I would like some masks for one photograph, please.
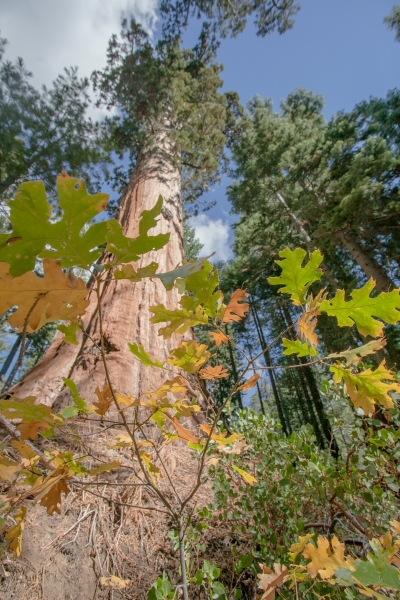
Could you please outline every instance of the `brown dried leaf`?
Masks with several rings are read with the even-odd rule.
[[[223,365],[218,365],[214,367],[212,366],[208,366],[204,369],[200,370],[199,375],[201,379],[216,380],[214,379],[224,378],[229,375],[229,371],[221,366]]]
[[[277,563],[274,563],[274,572],[264,565],[262,563],[260,566],[264,573],[256,575],[260,579],[258,586],[261,589],[265,592],[260,600],[275,600],[275,592],[277,587],[282,587],[289,575],[287,567]]]
[[[24,520],[26,516],[26,507],[22,506],[14,517],[17,524],[7,529],[5,536],[10,542],[9,547],[14,553],[15,558],[18,558],[20,556],[22,549],[22,535],[24,528]]]
[[[176,430],[179,437],[180,438],[188,442],[198,444],[201,440],[193,434],[193,432],[183,427],[180,423],[178,418],[176,417],[170,417],[171,423],[175,430]]]
[[[39,434],[39,428],[43,431],[48,431],[52,427],[47,423],[37,420],[33,420],[27,423],[20,423],[16,428],[21,434],[21,440],[25,440],[29,439],[36,440]]]
[[[71,475],[67,466],[63,464],[63,466],[54,471],[46,478],[39,477],[31,488],[30,492],[35,498],[36,504],[39,500],[41,505],[46,507],[48,515],[52,515],[54,511],[60,514],[60,509],[58,505],[61,504],[61,493],[68,495],[69,489],[66,480],[70,479]]]
[[[110,388],[108,385],[105,385],[101,391],[99,387],[96,388],[95,393],[100,401],[92,403],[96,407],[95,412],[102,417],[103,417],[111,405],[112,403],[112,396]]]
[[[11,483],[16,479],[16,474],[22,469],[22,465],[13,461],[9,459],[4,456],[0,455],[0,478],[7,481]]]
[[[317,320],[316,318],[320,313],[319,308],[315,308],[310,311],[303,312],[297,322],[299,336],[302,341],[306,340],[311,344],[315,346],[318,345],[318,337],[315,332],[315,328],[317,324]]]
[[[239,289],[233,293],[229,302],[226,308],[222,319],[222,323],[225,324],[233,322],[238,322],[245,317],[245,313],[249,311],[249,304],[244,302],[247,296],[245,290]],[[243,304],[239,304],[239,302],[243,302]]]
[[[237,391],[241,390],[246,391],[256,386],[257,382],[260,378],[261,377],[260,375],[256,373],[252,377],[239,387]]]
[[[226,343],[229,341],[229,337],[222,332],[220,331],[216,331],[218,332],[209,332],[208,334],[211,339],[216,345],[218,348],[222,343]]]

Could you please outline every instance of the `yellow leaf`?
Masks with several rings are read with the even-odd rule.
[[[24,528],[24,520],[26,516],[26,507],[22,506],[14,517],[17,524],[7,529],[5,535],[6,539],[10,541],[9,547],[13,552],[16,559],[20,556],[22,549],[22,535]]]
[[[334,354],[329,354],[326,358],[344,358],[346,361],[346,366],[357,366],[365,356],[373,354],[377,352],[386,346],[386,338],[380,338],[376,340],[373,340],[366,344],[340,353]]]
[[[379,404],[387,408],[393,408],[393,401],[388,392],[400,392],[400,384],[395,382],[393,373],[385,368],[385,359],[375,371],[368,369],[358,374],[354,374],[338,363],[329,368],[334,374],[333,379],[337,384],[343,379],[346,386],[346,391],[357,408],[361,407],[366,415],[371,415],[374,410],[375,403]],[[390,383],[385,383],[385,380]]]
[[[23,458],[22,459],[22,463],[24,467],[30,466],[34,464],[39,458],[39,457],[33,449],[22,441],[18,440],[12,440],[11,444],[20,454]]]
[[[261,376],[259,374],[255,374],[237,389],[237,391],[241,390],[246,391],[256,386],[258,380],[259,380]]]
[[[23,329],[28,314],[27,332],[31,333],[38,330],[47,323],[59,320],[76,320],[80,316],[84,314],[89,301],[85,299],[87,295],[87,289],[82,279],[75,279],[73,288],[70,279],[63,272],[57,261],[48,258],[43,260],[44,277],[38,277],[33,272],[29,272],[19,277],[12,278],[8,272],[10,266],[6,263],[0,263],[0,310],[1,314],[13,306],[18,306],[18,310],[9,316],[8,320],[12,327]]]
[[[239,440],[244,440],[244,435],[234,433],[227,437],[227,433],[217,433],[215,432],[211,434],[211,438],[219,444],[225,446],[233,443]],[[209,436],[213,428],[207,424],[202,424],[198,427],[203,431]]]
[[[109,471],[118,469],[121,467],[121,463],[118,461],[113,461],[109,463],[105,463],[96,468],[91,470],[89,474],[93,476],[105,472],[109,472]]]
[[[218,332],[209,332],[208,334],[211,339],[216,345],[218,348],[222,343],[226,343],[229,341],[229,337],[222,332],[220,331],[216,331]]]
[[[140,450],[139,455],[145,465],[149,475],[152,480],[153,484],[156,485],[157,481],[157,477],[162,478],[162,474],[160,470],[157,466],[152,463],[152,456],[150,455],[145,451],[141,451]]]
[[[22,465],[13,461],[9,459],[4,456],[0,455],[0,478],[7,481],[11,483],[15,480],[18,472],[21,471]]]
[[[316,578],[318,574],[324,579],[328,579],[334,576],[334,572],[341,567],[354,571],[355,570],[353,558],[349,557],[345,558],[345,545],[339,542],[335,535],[332,540],[332,551],[330,547],[329,540],[320,535],[318,538],[317,547],[310,543],[307,544],[303,552],[303,556],[312,561],[307,565],[307,569],[311,577]]]
[[[100,577],[100,583],[102,587],[105,587],[113,589],[120,590],[125,589],[130,586],[131,582],[131,580],[127,579],[122,579],[116,576],[113,575],[109,577]]]
[[[95,391],[95,393],[100,401],[94,403],[92,404],[96,407],[95,412],[102,417],[103,417],[111,405],[112,403],[112,396],[110,388],[108,385],[105,385],[101,391],[98,386]]]
[[[290,548],[290,555],[289,555],[291,560],[294,561],[297,555],[302,552],[304,548],[308,542],[313,536],[313,534],[307,534],[304,536],[298,536],[299,542],[293,544]]]
[[[242,469],[241,469],[235,465],[231,465],[233,469],[239,473],[245,480],[245,481],[251,485],[252,484],[258,482],[257,478],[253,476],[247,472]]]
[[[245,317],[245,313],[249,311],[249,305],[245,301],[247,297],[245,290],[239,289],[233,293],[229,302],[226,308],[222,319],[222,323],[225,324],[233,322],[238,322]],[[243,302],[241,305],[239,302]]]
[[[391,520],[390,523],[392,530],[394,534],[400,536],[400,522],[395,520]]]
[[[165,396],[167,392],[176,393],[187,393],[187,388],[184,380],[180,375],[171,380],[168,380],[159,388],[155,391],[147,391],[143,392],[143,394],[156,396],[157,398],[161,398]]]
[[[210,355],[205,344],[199,344],[194,340],[187,342],[182,342],[178,348],[172,350],[171,355],[168,359],[169,363],[178,367],[190,374],[192,374],[199,370],[204,363],[209,359]]]
[[[212,366],[208,366],[204,369],[200,370],[199,375],[201,379],[216,380],[214,379],[224,378],[229,375],[229,370],[225,369],[220,365],[214,367]]]

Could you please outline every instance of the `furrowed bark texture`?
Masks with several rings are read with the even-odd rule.
[[[150,315],[149,307],[162,303],[168,308],[176,307],[179,296],[176,290],[166,291],[161,281],[146,279],[137,283],[124,280],[115,281],[110,278],[103,287],[101,302],[105,347],[112,384],[118,392],[137,396],[141,392],[155,389],[165,381],[167,373],[160,369],[144,367],[129,350],[128,342],[142,344],[151,355],[160,360],[165,360],[171,350],[183,336],[177,336],[165,341],[157,334],[162,325],[154,325],[149,322]],[[145,210],[152,208],[161,194],[167,217],[161,216],[156,227],[148,233],[153,234],[170,232],[169,243],[158,252],[150,252],[134,265],[135,269],[156,261],[159,265],[159,272],[171,271],[183,260],[183,227],[181,197],[181,177],[178,169],[174,168],[161,152],[142,154],[125,190],[117,217],[127,237],[137,237],[140,214]],[[63,335],[58,335],[43,358],[25,378],[11,390],[20,397],[35,395],[38,401],[49,406],[62,403],[68,396],[62,377],[71,378],[77,384],[80,394],[87,400],[93,400],[95,387],[105,385],[104,369],[99,351],[89,337],[80,333],[78,347],[63,342]],[[83,320],[87,334],[100,345],[99,320],[96,311],[96,294],[92,284],[89,294],[91,303]],[[103,262],[110,258],[106,255]]]

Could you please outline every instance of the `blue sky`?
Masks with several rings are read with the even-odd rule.
[[[217,60],[226,66],[223,73],[224,89],[238,91],[243,105],[256,94],[272,97],[276,111],[281,100],[294,89],[301,86],[323,95],[326,101],[325,116],[329,118],[340,109],[349,110],[358,102],[371,96],[384,96],[388,90],[399,85],[400,45],[394,41],[394,33],[387,30],[382,20],[390,12],[395,0],[298,0],[303,7],[296,17],[295,28],[281,36],[275,33],[264,38],[257,38],[251,17],[245,31],[235,39],[222,40]],[[69,0],[67,11],[62,0],[2,0],[0,4],[1,34],[10,40],[8,58],[22,56],[33,73],[35,84],[50,83],[64,67],[77,64],[82,75],[87,75],[105,65],[107,42],[111,34],[118,31],[121,15],[133,14],[157,38],[156,19],[157,0],[83,0]],[[235,220],[225,196],[227,182],[227,178],[208,195],[208,200],[217,199],[217,206],[193,221],[201,241],[206,242],[205,253],[217,250],[217,258],[229,259],[232,236],[230,225]],[[200,26],[198,21],[192,21],[184,37],[186,46],[194,46]]]
[[[326,104],[324,112],[327,119],[340,110],[350,110],[359,102],[373,96],[384,97],[388,90],[399,86],[400,44],[394,41],[394,33],[389,31],[383,21],[393,6],[393,0],[301,0],[302,9],[297,15],[294,28],[283,35],[275,33],[264,38],[257,37],[251,18],[244,33],[233,39],[222,40],[217,59],[223,64],[224,91],[232,90],[237,91],[243,105],[256,94],[273,99],[275,110],[279,110],[279,102],[297,87],[304,87],[325,97]],[[202,224],[201,239],[210,240],[205,228],[206,222],[218,220],[220,224],[219,230],[225,236],[224,225],[233,223],[237,217],[229,214],[230,206],[226,199],[225,190],[229,180],[225,177],[223,183],[209,194],[209,199],[217,199],[217,206],[191,222]],[[198,27],[192,26],[185,36],[188,45],[193,45]],[[230,228],[227,244],[232,244],[232,232]],[[220,239],[217,232],[214,237]]]

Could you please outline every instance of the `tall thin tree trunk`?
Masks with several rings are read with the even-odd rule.
[[[303,241],[306,245],[310,251],[314,251],[316,247],[308,233],[301,222],[286,202],[282,195],[278,191],[277,196],[278,200],[284,208],[288,215],[298,232]],[[324,261],[321,264],[321,268],[323,272],[326,279],[332,287],[335,290],[339,289],[340,285],[338,281],[334,275]]]
[[[251,300],[249,303],[259,339],[260,345],[263,351],[263,356],[267,369],[278,413],[278,416],[281,422],[284,433],[288,434],[288,428],[285,417],[281,400],[276,383],[275,374],[271,368],[272,364],[269,352],[270,351],[266,350],[267,346],[258,317],[257,312]]]
[[[154,389],[163,383],[168,374],[160,369],[146,368],[133,356],[128,347],[129,342],[141,343],[151,355],[160,360],[164,361],[181,336],[175,336],[164,342],[158,335],[159,325],[150,324],[150,306],[162,303],[169,309],[175,308],[179,298],[177,290],[166,291],[161,281],[145,279],[137,283],[124,280],[115,281],[110,277],[103,287],[101,301],[105,344],[112,383],[119,392],[136,396],[144,391]],[[148,253],[134,264],[135,268],[147,265],[153,261],[158,262],[160,273],[172,270],[183,260],[183,250],[181,188],[181,178],[179,170],[170,163],[162,152],[146,152],[142,153],[125,189],[117,217],[127,237],[137,237],[140,213],[153,207],[160,194],[170,214],[168,219],[162,216],[151,234],[170,232],[169,242],[161,251]],[[60,403],[68,396],[62,378],[67,377],[74,380],[82,396],[88,400],[92,400],[96,386],[103,386],[105,382],[104,370],[96,344],[100,340],[98,315],[96,311],[96,295],[93,286],[88,292],[91,303],[83,320],[88,337],[80,333],[78,347],[65,343],[59,333],[43,358],[13,391],[21,397],[33,395],[41,402],[51,406]],[[109,256],[104,256],[103,261],[107,260]]]
[[[376,288],[379,292],[388,291],[396,287],[382,266],[370,256],[369,256],[358,242],[347,234],[340,230],[335,232],[335,235],[340,242],[348,251],[352,257],[360,267],[367,277],[375,279],[376,284]]]
[[[20,344],[21,344],[22,334],[18,334],[16,338],[15,342],[10,351],[1,369],[0,374],[0,378],[4,378],[6,375],[18,351]]]
[[[5,383],[2,391],[5,392],[11,387],[17,373],[21,365],[19,363],[19,359],[17,359],[14,364],[12,369]],[[27,339],[24,350],[26,352],[31,344],[31,340]]]
[[[231,342],[232,341],[228,340],[228,350],[230,358],[233,377],[234,377],[235,381],[237,381],[238,377],[238,373],[237,371],[235,359]],[[239,391],[235,396],[237,399],[239,406],[240,409],[243,409],[243,405],[241,392]],[[226,335],[230,335],[228,333],[228,327],[225,328],[226,332]]]

